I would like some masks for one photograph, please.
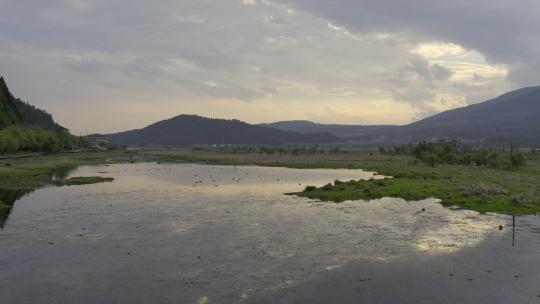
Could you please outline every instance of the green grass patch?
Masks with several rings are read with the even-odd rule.
[[[466,209],[482,212],[493,212],[511,214],[534,214],[540,212],[540,206],[538,202],[538,193],[528,195],[516,189],[508,190],[499,183],[488,184],[479,182],[469,182],[458,179],[410,177],[392,178],[342,182],[335,184],[328,184],[319,188],[309,186],[302,192],[292,194],[313,199],[318,199],[322,201],[342,202],[348,200],[369,200],[387,197],[401,198],[407,200],[420,200],[428,198],[439,198],[444,206],[456,206]]]
[[[136,159],[137,154],[127,151],[95,152],[72,153],[58,154],[38,156],[21,159],[14,159],[0,160],[0,189],[36,189],[47,185],[56,179],[65,179],[71,171],[82,165],[122,163],[128,162],[132,159]]]
[[[67,179],[58,180],[54,180],[52,183],[57,186],[64,186],[83,185],[94,184],[98,183],[111,182],[115,179],[111,177],[90,176],[92,177],[74,177]]]

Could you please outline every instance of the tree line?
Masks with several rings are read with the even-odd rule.
[[[65,129],[61,128],[57,128],[54,130],[46,130],[37,126],[12,125],[0,130],[0,153],[8,153],[20,151],[31,151],[53,153],[68,149],[73,149],[79,147],[83,144],[82,140],[78,137],[72,135]]]
[[[310,147],[301,146],[303,147],[284,147],[262,146],[229,146],[225,145],[218,147],[194,147],[193,150],[200,151],[216,151],[221,152],[244,153],[254,153],[272,155],[278,154],[280,155],[295,155],[293,156],[302,155],[327,154],[332,154],[347,153],[339,147],[320,148],[317,144]]]
[[[484,166],[492,168],[505,169],[516,169],[526,164],[526,159],[524,155],[517,146],[512,145],[507,149],[502,149],[486,148],[474,149],[457,140],[441,140],[434,142],[423,141],[416,143],[402,145],[387,149],[383,148],[379,149],[382,154],[403,155],[412,155],[417,160],[434,167],[438,164],[450,164],[469,165]]]

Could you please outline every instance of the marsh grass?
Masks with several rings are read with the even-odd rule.
[[[482,212],[492,212],[516,214],[531,214],[540,212],[540,154],[528,153],[526,166],[511,170],[496,169],[483,166],[471,166],[442,164],[432,167],[417,161],[411,156],[382,154],[374,150],[365,149],[336,151],[335,153],[313,154],[273,154],[244,151],[234,151],[178,149],[179,150],[152,150],[80,153],[40,156],[25,159],[0,161],[0,188],[26,189],[35,188],[51,182],[54,176],[62,178],[62,174],[80,165],[157,160],[161,163],[170,162],[184,162],[221,165],[251,165],[305,169],[315,168],[358,169],[375,172],[391,178],[362,181],[341,181],[318,188],[311,186],[306,187],[305,191],[294,194],[324,201],[342,202],[346,200],[371,199],[386,197],[395,197],[410,200],[419,200],[432,197],[440,199],[444,205],[451,205]],[[10,162],[11,167],[3,166]]]
[[[98,183],[111,182],[115,179],[110,177],[90,176],[92,177],[74,177],[67,179],[55,180],[51,183],[57,186],[64,186],[83,185],[94,184]]]
[[[428,198],[439,198],[444,206],[453,206],[483,212],[492,212],[514,214],[532,214],[540,212],[540,155],[536,153],[526,153],[527,161],[525,166],[511,170],[482,166],[451,164],[440,164],[434,167],[416,160],[412,156],[402,155],[390,155],[367,149],[342,150],[338,153],[295,155],[262,154],[250,152],[227,152],[215,150],[193,151],[189,150],[142,152],[160,154],[162,158],[178,161],[225,165],[252,165],[306,169],[315,168],[360,169],[371,171],[391,178],[362,181],[339,182],[318,188],[309,185],[303,192],[293,194],[325,201],[341,202],[346,200],[371,199],[386,197],[394,197],[409,200],[420,200]]]
[[[115,163],[127,162],[133,153],[121,152],[87,152],[85,153],[76,153],[58,154],[38,156],[21,159],[12,159],[0,160],[0,188],[5,189],[32,189],[39,188],[51,183],[53,179],[63,179],[73,170],[79,166],[84,165]],[[5,164],[11,164],[7,167]]]
[[[397,160],[379,161],[373,161],[365,160],[363,167],[381,174],[394,177],[381,180],[366,180],[335,184],[331,187],[319,188],[294,194],[301,196],[324,201],[342,202],[346,200],[367,200],[388,197],[402,198],[406,200],[420,200],[428,198],[435,198],[440,199],[443,205],[460,207],[481,212],[492,212],[512,214],[534,214],[540,212],[540,163],[537,158],[529,161],[526,167],[514,170],[502,170],[483,167],[452,165],[441,165],[434,168],[421,164],[413,164]]]

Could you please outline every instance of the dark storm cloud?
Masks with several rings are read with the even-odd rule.
[[[538,83],[540,76],[540,24],[540,2],[536,0],[456,0],[450,1],[440,0],[288,0],[284,2],[331,20],[335,23],[344,26],[354,32],[368,32],[372,31],[402,33],[416,40],[439,40],[457,43],[469,49],[476,49],[486,56],[492,62],[508,64],[511,68],[509,78],[521,85]]]

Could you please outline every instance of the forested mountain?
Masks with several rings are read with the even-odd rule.
[[[454,138],[473,145],[484,146],[507,146],[511,144],[532,147],[540,147],[540,87],[529,87],[510,92],[488,101],[444,112],[404,126],[373,126],[329,125],[319,124],[307,121],[292,121],[278,122],[264,125],[277,129],[302,132],[308,130],[326,131],[360,145],[388,145],[446,138]]]
[[[12,125],[33,125],[41,127],[48,130],[54,130],[62,127],[55,123],[51,115],[45,111],[37,108],[13,96],[9,90],[3,77],[0,77],[0,129]]]
[[[446,111],[441,113],[400,128],[389,134],[393,138],[400,138],[407,141],[415,141],[428,138],[455,138],[481,145],[508,145],[512,143],[527,146],[540,146],[540,87],[529,87],[510,92],[488,101],[452,110]]]
[[[15,99],[15,104],[16,108],[22,117],[22,124],[32,125],[36,125],[48,130],[65,129],[56,123],[53,118],[52,115],[43,110],[39,109],[32,105],[19,99]]]
[[[22,118],[16,107],[14,99],[10,92],[5,82],[3,77],[0,77],[0,128],[3,128],[7,126],[17,124],[21,122]]]
[[[14,97],[9,90],[4,78],[0,76],[0,153],[20,151],[40,151],[53,152],[62,149],[69,149],[78,146],[80,143],[80,139],[72,135],[63,127],[55,123],[51,115],[43,110],[37,108]]]
[[[350,125],[328,124],[322,124],[304,120],[296,120],[292,121],[281,121],[272,123],[260,124],[258,125],[286,131],[290,131],[302,133],[323,132],[327,132],[343,138],[362,136],[372,134],[375,132],[379,132],[389,130],[397,126],[385,125]]]
[[[262,126],[252,125],[236,120],[211,119],[193,115],[182,115],[153,124],[142,129],[108,135],[111,142],[119,145],[164,147],[163,146],[175,147],[205,145],[239,144],[256,145],[291,144],[305,144],[338,142],[339,138],[329,133],[309,133],[305,134],[278,130]]]

